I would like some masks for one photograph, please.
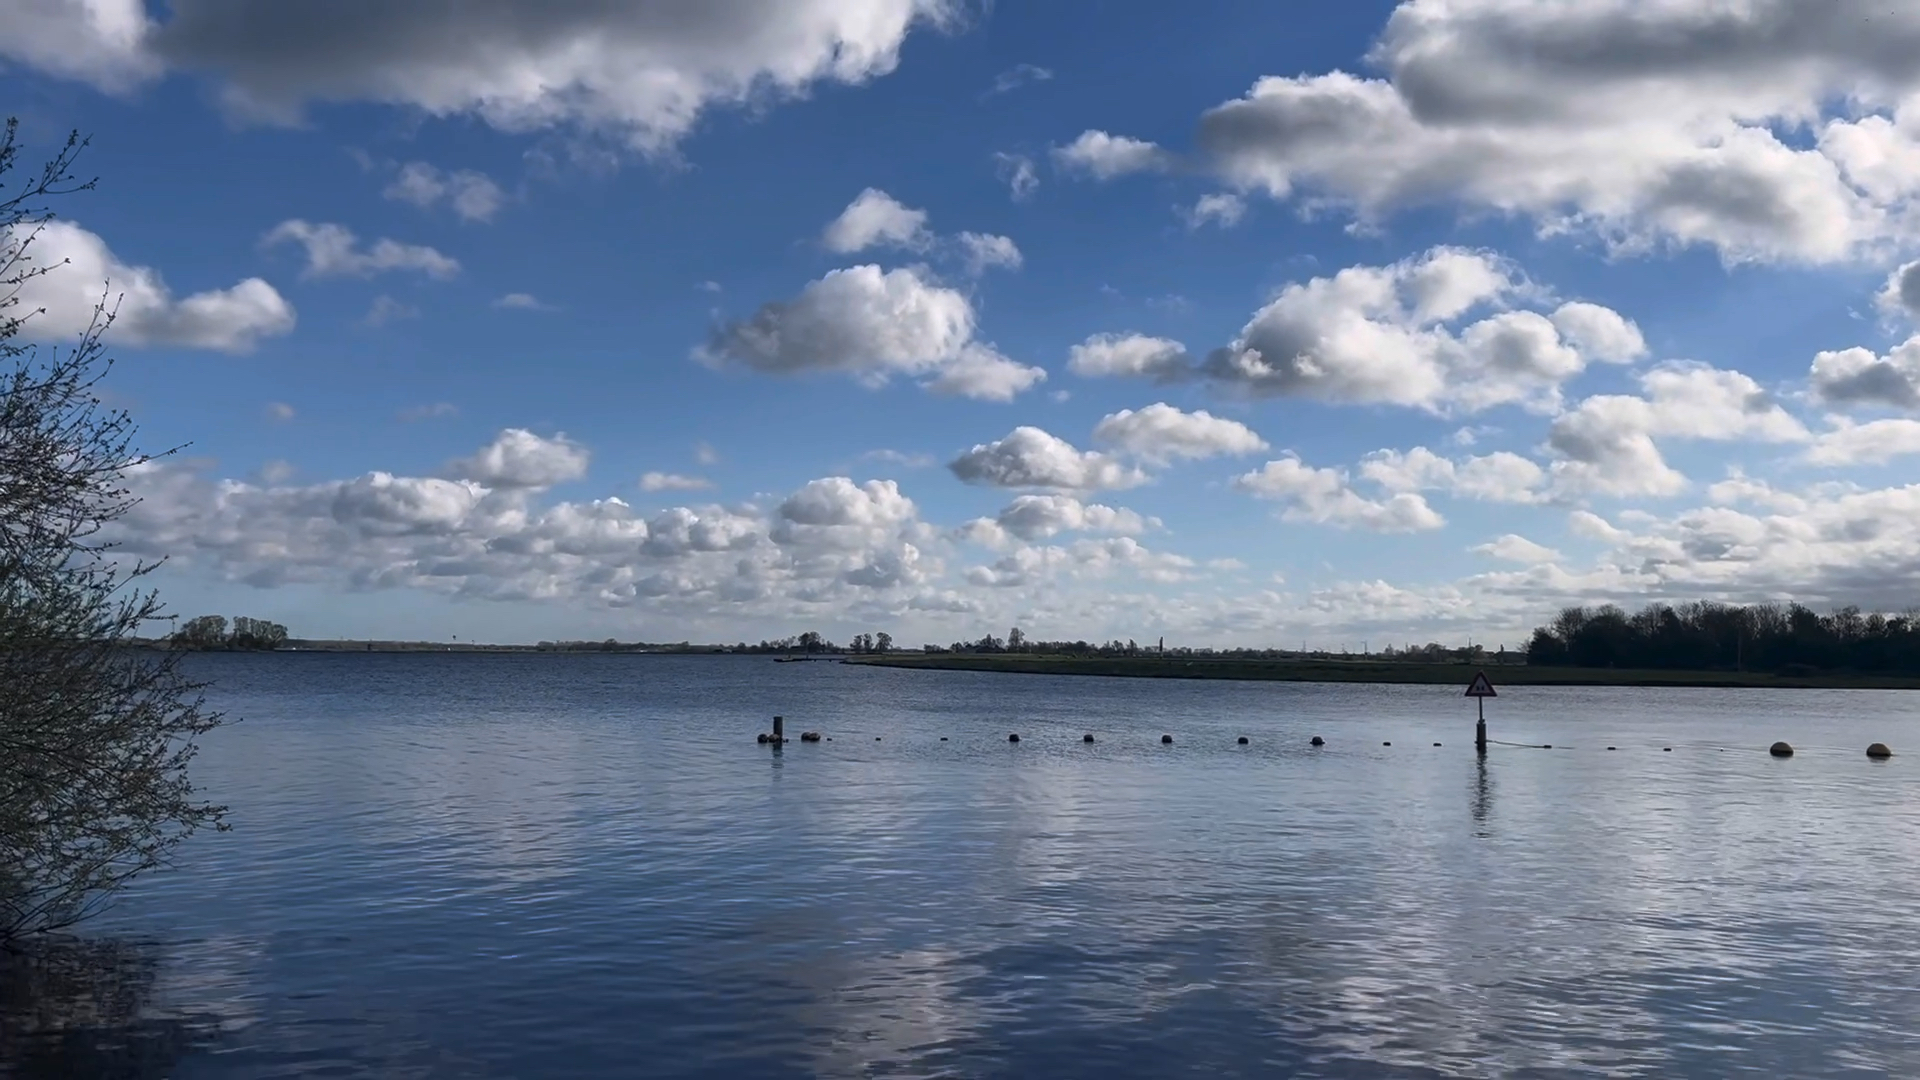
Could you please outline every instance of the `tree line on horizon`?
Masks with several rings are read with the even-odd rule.
[[[1912,611],[1891,616],[1847,606],[1824,616],[1801,604],[1729,605],[1703,601],[1677,605],[1653,603],[1632,614],[1615,605],[1565,607],[1550,623],[1535,630],[1526,649],[1529,665],[1640,669],[1761,671],[1787,673],[1822,670],[1920,674],[1920,614]]]
[[[203,615],[188,620],[167,638],[168,644],[176,648],[207,651],[221,650],[238,651],[270,651],[282,647],[288,639],[287,627],[279,623],[243,616],[234,616],[230,627],[227,618],[216,615]]]

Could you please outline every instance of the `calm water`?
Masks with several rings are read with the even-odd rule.
[[[1515,688],[1488,705],[1493,737],[1557,747],[1471,752],[1472,706],[1456,689],[1109,680],[894,671],[737,658],[278,655],[205,658],[219,705],[246,719],[207,738],[196,778],[232,810],[233,832],[195,837],[177,869],[146,878],[75,947],[0,975],[0,1057],[19,1076],[239,1077],[832,1076],[1920,1076],[1920,694]],[[834,741],[771,750],[752,741],[775,712]],[[1875,765],[1861,751],[1877,739],[1914,754]],[[1762,748],[1778,737],[1801,751],[1776,762]]]

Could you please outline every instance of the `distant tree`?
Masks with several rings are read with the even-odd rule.
[[[893,648],[893,641],[889,633],[882,631],[875,635],[872,644],[872,651],[878,654],[885,654]]]
[[[798,646],[804,651],[812,653],[820,650],[823,644],[822,636],[814,631],[808,631],[799,635]]]
[[[199,826],[222,826],[224,808],[197,801],[186,771],[199,737],[220,721],[203,707],[199,686],[181,672],[182,653],[125,647],[165,612],[156,594],[140,586],[155,564],[118,558],[102,532],[137,504],[124,484],[128,472],[152,460],[132,447],[134,427],[126,412],[103,408],[96,388],[112,365],[101,342],[115,311],[104,299],[87,329],[64,351],[19,344],[26,321],[39,313],[18,311],[22,286],[60,266],[35,264],[33,248],[41,226],[52,217],[42,200],[92,187],[75,181],[71,168],[84,143],[74,136],[48,166],[7,193],[17,154],[15,122],[9,121],[0,140],[0,939],[68,926],[94,911],[102,899],[134,876],[160,864]]]
[[[1011,628],[1006,639],[1006,650],[1013,652],[1021,651],[1026,642],[1026,636],[1020,628],[1016,626]]]
[[[186,621],[172,636],[175,643],[184,647],[198,649],[214,649],[226,647],[228,638],[226,617],[215,615],[202,615]]]

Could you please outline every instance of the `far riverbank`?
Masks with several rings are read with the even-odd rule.
[[[1782,674],[1728,671],[1633,670],[1545,666],[1400,663],[1370,660],[1305,660],[1186,657],[1088,657],[1029,654],[896,654],[850,658],[848,663],[888,667],[1035,674],[1254,681],[1467,685],[1476,671],[1485,670],[1494,685],[1700,687],[1715,688],[1920,689],[1920,677],[1834,672]]]

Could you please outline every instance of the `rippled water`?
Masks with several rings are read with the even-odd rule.
[[[233,832],[195,837],[176,869],[147,877],[76,946],[0,968],[0,1061],[31,1077],[1034,1076],[1919,1075],[1920,696],[1907,693],[1512,688],[1488,706],[1493,737],[1556,748],[1471,751],[1472,705],[1456,689],[1053,678],[772,663],[760,658],[272,655],[204,658],[218,705],[245,719],[208,737],[195,776],[232,810]],[[754,745],[774,712],[832,742]],[[1862,750],[1876,739],[1917,755],[1872,764]],[[1763,752],[1778,737],[1800,749],[1790,761]]]

